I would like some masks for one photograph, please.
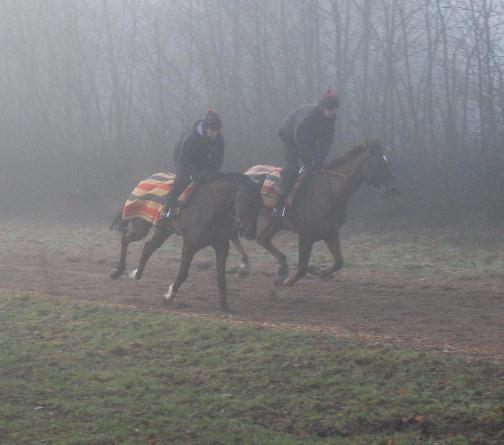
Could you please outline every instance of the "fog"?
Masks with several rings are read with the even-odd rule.
[[[0,0],[0,444],[330,444],[504,444],[504,0]],[[222,172],[248,172],[215,175],[222,161],[221,121],[209,108],[221,116],[225,150]],[[334,139],[326,165],[321,160],[331,140],[335,121]],[[176,164],[173,153],[182,133],[184,137]],[[296,187],[300,165],[296,155],[307,165]],[[288,149],[289,168],[278,174]],[[170,182],[177,167],[177,187]],[[300,106],[323,101],[320,107]]]
[[[475,218],[483,223],[499,221],[504,211],[504,102],[503,1],[486,0],[277,0],[273,1],[217,0],[2,0],[0,7],[0,204],[2,214],[45,214],[107,217],[118,209],[134,185],[147,175],[172,168],[173,147],[181,131],[203,115],[209,106],[223,115],[226,143],[225,170],[242,170],[251,165],[282,162],[283,148],[276,131],[288,111],[303,103],[318,101],[328,85],[341,96],[332,157],[336,157],[364,138],[381,139],[402,188],[402,197],[393,204],[376,204],[371,192],[362,192],[355,205],[362,219],[459,222]]]

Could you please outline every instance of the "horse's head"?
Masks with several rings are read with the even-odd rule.
[[[235,195],[234,210],[235,219],[240,235],[249,240],[255,239],[257,235],[257,222],[258,216],[263,204],[261,194],[262,182],[264,182],[264,178],[258,182],[254,181],[248,177],[244,177],[244,180],[241,182]]]
[[[382,147],[379,142],[370,142],[366,141],[365,144],[368,155],[363,168],[364,182],[373,187],[377,188],[388,199],[392,198],[400,194],[396,179],[390,172],[388,159],[385,155]]]

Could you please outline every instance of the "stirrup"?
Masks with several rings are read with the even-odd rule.
[[[276,208],[278,207],[273,208],[272,215],[276,218],[285,217],[287,212],[287,206],[284,205],[282,208]]]
[[[163,220],[167,220],[172,219],[175,215],[174,209],[171,207],[167,208],[169,209],[164,209],[160,216],[160,219]]]

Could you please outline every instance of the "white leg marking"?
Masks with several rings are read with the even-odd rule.
[[[166,302],[169,303],[173,300],[176,294],[174,291],[173,286],[173,284],[171,284],[167,292],[165,292],[164,297]]]

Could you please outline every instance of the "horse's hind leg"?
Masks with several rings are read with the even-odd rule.
[[[220,299],[220,306],[222,310],[227,311],[229,310],[227,302],[226,272],[226,264],[229,251],[229,242],[227,239],[213,246],[215,251],[216,259],[216,263],[218,284]]]
[[[146,242],[144,246],[143,250],[137,269],[133,270],[130,275],[132,278],[141,279],[145,268],[148,261],[151,256],[174,232],[173,228],[169,227],[165,228],[157,228],[151,239]]]
[[[171,302],[175,297],[178,290],[183,283],[188,277],[189,269],[197,249],[187,243],[184,242],[182,253],[182,257],[177,277],[174,283],[170,287],[168,291],[164,295],[165,299],[167,303]]]
[[[249,258],[242,245],[238,235],[234,234],[231,238],[232,243],[240,255],[241,259],[241,263],[238,269],[238,276],[244,277],[250,274],[250,263]]]
[[[281,227],[275,224],[268,224],[263,231],[257,238],[258,243],[277,259],[279,266],[277,273],[277,276],[275,280],[275,284],[280,285],[288,275],[288,266],[287,259],[286,255],[279,251],[272,243],[272,239],[274,235],[280,231]]]
[[[146,224],[135,224],[132,220],[125,230],[123,230],[121,237],[121,249],[119,263],[110,275],[111,279],[115,280],[121,277],[124,272],[126,268],[127,251],[128,249],[129,243],[143,239],[147,234],[150,228],[150,224],[144,221],[141,221]]]

